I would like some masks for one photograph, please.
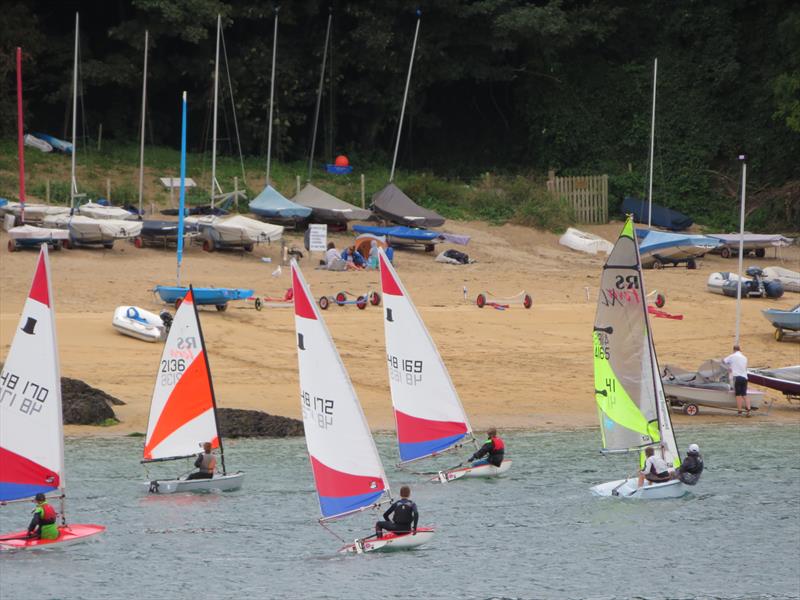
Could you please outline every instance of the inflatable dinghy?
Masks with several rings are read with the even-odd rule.
[[[113,327],[123,334],[148,342],[155,342],[163,340],[168,329],[164,321],[171,322],[171,317],[168,319],[136,306],[123,305],[116,308],[112,320]],[[165,312],[161,314],[170,315]]]

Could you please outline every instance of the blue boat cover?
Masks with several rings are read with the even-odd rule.
[[[421,241],[431,241],[441,237],[442,233],[422,229],[399,226],[386,227],[372,226],[355,225],[351,228],[358,233],[367,233],[375,235],[384,236],[384,235],[402,239],[407,239]]]
[[[328,173],[341,175],[342,174],[347,174],[352,173],[353,167],[349,165],[345,166],[340,166],[333,164],[326,164],[326,169]]]
[[[303,219],[310,216],[312,209],[295,203],[287,199],[271,186],[266,186],[258,196],[249,203],[249,208],[252,213],[267,219]]]
[[[651,254],[661,251],[668,248],[691,245],[694,246],[706,247],[710,250],[715,248],[721,244],[720,240],[701,235],[671,233],[637,228],[636,233],[639,243],[640,254],[644,255]]]
[[[56,150],[66,153],[71,154],[73,148],[71,143],[54,137],[47,134],[39,133],[33,133],[32,135],[48,143]]]
[[[685,230],[693,224],[693,220],[689,217],[679,212],[654,203],[652,206],[653,210],[651,225],[675,231]],[[648,202],[634,197],[625,197],[622,204],[622,211],[626,214],[633,214],[635,223],[648,223]]]

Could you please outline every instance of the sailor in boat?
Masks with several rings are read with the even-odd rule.
[[[416,534],[417,525],[419,516],[416,504],[410,500],[411,491],[409,486],[405,485],[400,488],[400,499],[392,504],[383,515],[384,520],[376,522],[376,538],[381,539],[383,534],[383,530],[391,531],[399,534],[412,532]],[[389,520],[393,513],[394,515],[393,519]]]
[[[201,479],[212,479],[216,468],[216,459],[212,452],[212,445],[209,441],[202,444],[204,452],[198,454],[198,456],[194,464],[195,467],[199,469],[197,472],[190,474],[187,478],[188,480]]]
[[[487,441],[471,456],[467,460],[467,462],[478,461],[473,464],[473,467],[485,464],[490,464],[500,468],[504,458],[505,445],[503,440],[497,436],[497,430],[493,428],[487,431]],[[483,460],[479,460],[484,456],[488,457]]]
[[[59,538],[59,531],[56,522],[57,518],[57,514],[55,510],[47,501],[46,496],[42,493],[37,493],[34,500],[37,505],[33,512],[33,517],[28,527],[28,538],[32,538],[52,540]]]
[[[662,483],[668,481],[672,478],[667,462],[661,457],[655,454],[653,447],[651,446],[645,449],[646,460],[643,469],[640,471],[638,479],[638,487],[641,488],[646,480],[652,483]]]
[[[693,443],[689,445],[686,456],[677,471],[673,474],[673,478],[680,479],[681,482],[687,485],[696,485],[704,468],[703,459],[698,445]]]
[[[738,416],[742,416],[742,411],[743,403],[746,408],[746,416],[751,417],[751,410],[750,399],[747,394],[748,380],[747,370],[748,360],[746,356],[742,353],[739,345],[734,345],[732,354],[723,359],[723,363],[729,370],[734,383],[734,388],[737,405]]]

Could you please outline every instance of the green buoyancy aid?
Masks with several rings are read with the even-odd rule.
[[[57,539],[59,536],[59,531],[57,523],[55,510],[46,503],[43,503],[35,508],[35,512],[39,515],[40,521],[40,535],[41,539]],[[47,516],[51,516],[48,520]]]

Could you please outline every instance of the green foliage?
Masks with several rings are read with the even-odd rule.
[[[551,194],[541,185],[531,185],[530,181],[517,177],[509,188],[509,198],[516,207],[513,222],[523,225],[542,229],[556,233],[561,233],[574,223],[574,215],[571,207],[565,199]]]
[[[118,419],[114,418],[107,418],[102,421],[97,423],[96,422],[96,426],[103,427],[109,427],[114,426],[119,424],[120,422]]]

